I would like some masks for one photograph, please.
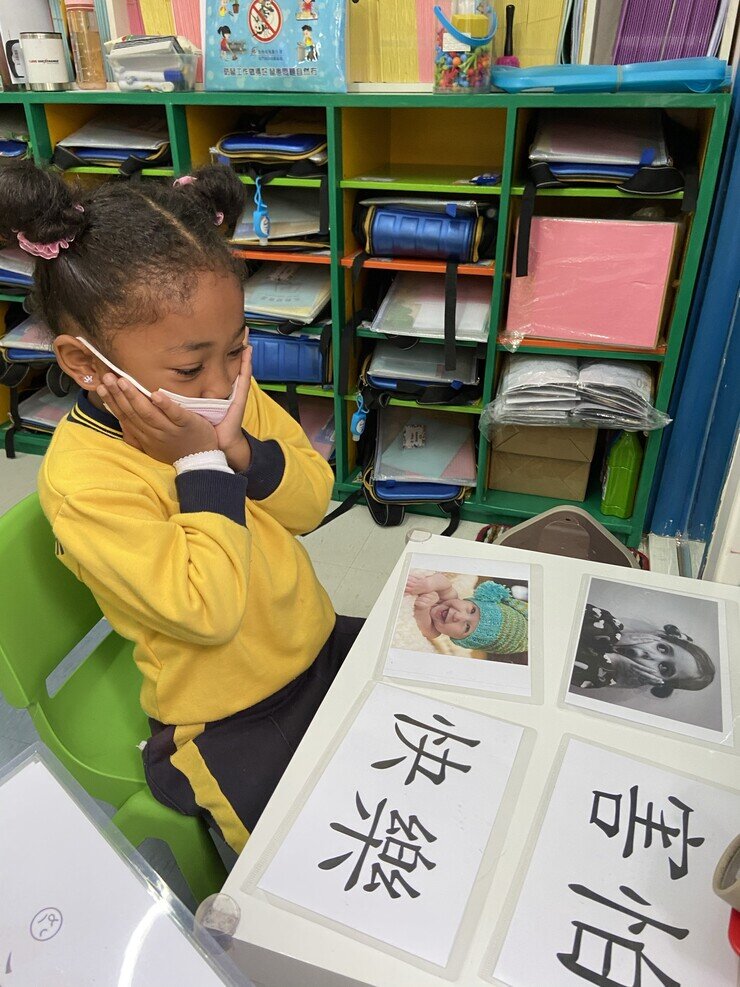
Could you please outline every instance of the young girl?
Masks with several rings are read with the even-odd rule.
[[[700,690],[711,684],[715,676],[715,667],[707,652],[674,625],[660,627],[647,625],[627,627],[607,610],[587,603],[571,680],[571,688],[587,690],[609,687],[636,688],[650,687],[651,694],[657,698],[667,698],[677,689]]]
[[[334,481],[330,468],[310,445],[300,427],[252,381],[250,348],[246,345],[241,267],[232,257],[222,233],[232,229],[246,203],[245,187],[229,169],[209,167],[167,186],[151,182],[106,184],[85,195],[52,173],[25,162],[0,170],[0,235],[37,257],[35,303],[54,333],[57,361],[82,389],[74,410],[57,429],[39,475],[40,501],[56,535],[58,559],[89,587],[115,631],[135,643],[134,657],[143,677],[141,702],[153,730],[143,754],[148,783],[158,800],[184,813],[204,816],[236,851],[240,851],[360,629],[362,621],[337,617],[296,535],[312,530],[325,515]]]
[[[461,599],[447,576],[437,572],[427,576],[411,573],[406,583],[406,593],[414,596],[414,614],[420,633],[431,642],[445,634],[457,647],[504,655],[517,654],[528,651],[528,594],[524,587],[509,588],[492,580],[481,581],[470,598]]]

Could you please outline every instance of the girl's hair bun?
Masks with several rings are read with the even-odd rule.
[[[229,167],[221,165],[208,165],[195,170],[191,176],[194,181],[181,183],[178,187],[183,193],[194,196],[199,199],[212,217],[222,216],[225,229],[231,234],[246,206],[248,195],[246,188],[234,171]]]
[[[12,246],[17,233],[21,232],[29,241],[40,244],[50,243],[65,239],[71,240],[81,233],[87,222],[85,212],[80,209],[80,191],[69,184],[56,172],[39,168],[30,160],[8,163],[0,172],[0,235]]]

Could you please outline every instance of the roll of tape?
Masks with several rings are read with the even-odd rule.
[[[732,842],[722,856],[715,870],[713,881],[713,891],[734,909],[740,912],[740,834]]]

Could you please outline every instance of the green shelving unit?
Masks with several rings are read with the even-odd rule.
[[[617,108],[668,110],[698,132],[701,150],[699,194],[683,246],[683,255],[663,345],[647,352],[525,341],[517,352],[603,357],[650,362],[656,373],[655,407],[665,412],[673,393],[678,362],[713,200],[730,105],[730,94],[490,95],[436,97],[430,94],[286,94],[254,92],[153,94],[106,92],[41,93],[0,92],[0,102],[24,105],[36,161],[48,164],[57,141],[103,109],[112,116],[130,106],[148,106],[166,118],[172,146],[173,168],[145,170],[142,179],[178,176],[208,159],[209,146],[230,129],[244,108],[303,107],[325,116],[329,159],[331,249],[322,262],[330,264],[332,292],[334,381],[338,383],[343,329],[352,307],[349,260],[357,248],[350,229],[353,201],[364,193],[418,191],[429,195],[486,197],[500,209],[494,271],[489,273],[492,300],[489,342],[477,345],[484,362],[482,405],[438,409],[475,418],[494,395],[499,363],[508,349],[502,334],[515,224],[523,191],[528,127],[540,109]],[[463,509],[463,517],[473,520],[517,522],[563,502],[555,499],[512,494],[487,489],[489,447],[482,435],[478,441],[478,482]],[[646,440],[644,460],[632,519],[602,517],[599,490],[594,481],[582,506],[630,546],[639,544],[662,435],[653,431]],[[358,472],[349,429],[356,385],[351,381],[347,392],[311,386],[298,386],[298,393],[333,399],[337,436],[335,496],[344,498],[358,488]],[[570,208],[582,215],[609,216],[612,210],[634,208],[638,198],[605,188],[543,190],[541,208],[566,216]],[[500,185],[489,187],[462,186],[459,180],[492,170],[501,171]],[[20,451],[44,452],[46,437],[18,432],[15,443]],[[79,168],[79,180],[98,181],[117,174],[109,168]],[[352,343],[355,357],[377,335],[360,328]],[[679,213],[681,193],[659,198],[671,216]],[[277,179],[277,185],[313,188],[317,179]],[[0,304],[18,302],[21,296],[2,294]],[[284,383],[264,386],[275,393],[287,390]],[[249,259],[261,256],[250,249]]]

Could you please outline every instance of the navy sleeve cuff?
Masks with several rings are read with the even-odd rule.
[[[262,441],[256,439],[244,430],[245,436],[250,446],[251,452],[251,463],[243,475],[247,479],[248,487],[248,496],[254,500],[264,500],[277,490],[283,478],[285,470],[285,457],[282,449],[277,441],[273,440]]]
[[[210,512],[220,514],[241,525],[246,526],[245,505],[247,481],[244,475],[227,473],[215,470],[192,470],[176,476],[176,485],[182,513]]]

